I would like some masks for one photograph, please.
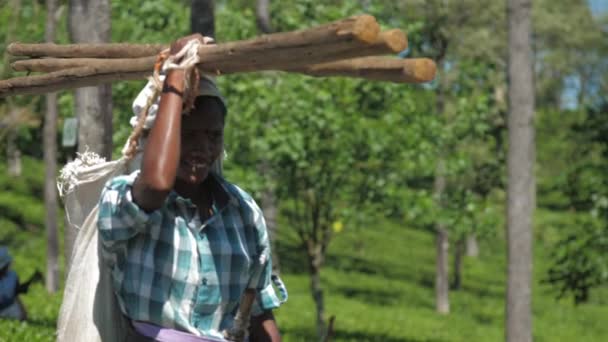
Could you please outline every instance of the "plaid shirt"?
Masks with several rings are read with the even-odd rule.
[[[259,292],[253,310],[255,314],[278,307],[280,303],[270,282],[271,266],[269,242],[264,219],[261,211],[253,199],[241,189],[218,176],[212,175],[230,199],[221,209],[214,200],[212,217],[201,223],[196,206],[191,201],[172,192],[161,208],[151,213],[144,212],[132,200],[131,189],[138,171],[129,175],[117,177],[107,183],[102,193],[99,208],[98,226],[103,258],[111,267],[114,286],[122,310],[130,319],[148,322],[164,327],[187,331],[198,336],[222,337],[221,331],[232,326],[241,296],[246,288],[255,288]]]

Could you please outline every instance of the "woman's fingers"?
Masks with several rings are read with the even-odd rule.
[[[176,54],[183,49],[183,48],[189,41],[193,40],[197,40],[203,44],[205,45],[208,44],[213,44],[215,40],[211,37],[203,36],[201,34],[197,33],[195,34],[190,35],[177,39],[171,46],[170,53],[172,54]]]

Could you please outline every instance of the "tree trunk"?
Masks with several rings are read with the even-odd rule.
[[[17,131],[15,127],[9,127],[6,138],[6,147],[8,174],[11,176],[16,177],[20,176],[22,171],[21,158],[21,153],[17,145]],[[6,31],[5,44],[8,44],[14,40],[14,34],[19,25],[19,16],[15,16],[14,20],[10,20],[8,27],[5,28]],[[8,54],[4,53],[2,66],[1,64],[0,68],[1,71],[0,76],[3,80],[11,76],[11,69],[9,66],[9,58]],[[9,110],[8,116],[9,116],[8,123],[18,122],[18,112],[15,105],[13,103],[12,99],[7,99],[7,103]],[[21,8],[21,0],[12,0],[6,5],[13,9],[14,13],[19,13]]]
[[[53,293],[59,289],[59,245],[58,241],[57,208],[57,195],[56,184],[57,162],[57,118],[58,114],[57,99],[56,93],[50,93],[46,95],[46,114],[44,120],[43,138],[44,140],[43,150],[45,167],[45,179],[44,188],[45,208],[46,212],[45,223],[47,235],[47,260],[46,287],[48,292]],[[46,0],[47,13],[45,38],[46,42],[53,42],[55,38],[56,24],[55,15],[57,4],[57,0]]]
[[[270,22],[270,14],[269,12],[270,0],[257,0],[256,7],[256,19],[257,25],[259,29],[262,33],[268,34],[273,32],[272,26]]]
[[[8,165],[8,173],[10,176],[17,177],[21,175],[22,169],[21,156],[21,152],[17,145],[17,129],[13,127],[10,127],[7,136],[6,149]],[[14,106],[11,101],[9,104],[9,122],[17,122],[19,113]]]
[[[112,102],[110,85],[83,88],[75,90],[74,111],[78,117],[79,122],[78,139],[78,152],[82,153],[86,151],[94,152],[107,159],[111,159],[112,147]],[[111,25],[110,20],[110,0],[89,1],[85,0],[70,0],[68,26],[71,39],[74,43],[100,43],[109,42]],[[66,255],[71,255],[72,246],[76,233],[70,226],[65,229]],[[69,260],[65,260],[67,264],[66,270],[69,269]]]
[[[199,33],[203,35],[215,38],[215,33],[214,0],[193,0],[191,4],[191,29],[192,33]]]
[[[508,273],[506,307],[506,341],[511,342],[521,342],[532,341],[531,291],[532,269],[532,218],[535,206],[535,182],[534,173],[535,151],[534,112],[534,95],[531,38],[531,0],[508,0],[508,71],[509,87],[508,91],[509,111],[508,123],[509,143],[508,157],[507,226]]]
[[[478,237],[474,234],[469,234],[466,239],[466,256],[473,257],[478,257],[479,255],[479,248],[477,238]]]
[[[446,230],[440,223],[437,228],[436,245],[436,251],[437,255],[436,266],[436,278],[435,282],[436,298],[436,309],[438,313],[447,314],[450,312],[449,297],[448,263],[449,256],[448,251],[449,245],[447,228]]]
[[[456,243],[454,253],[454,272],[452,286],[452,290],[458,290],[461,288],[462,270],[462,261],[464,253],[464,243],[463,239],[459,239]]]
[[[75,91],[75,113],[78,113],[78,152],[81,153],[88,151],[94,152],[110,161],[112,153],[112,114],[111,85],[102,85],[104,86],[80,88]]]
[[[447,227],[441,222],[435,223],[436,235],[436,278],[435,282],[436,302],[436,309],[438,313],[444,314],[448,314],[450,310],[449,303],[449,289],[448,268],[449,256],[448,252],[449,244]],[[446,185],[446,162],[444,154],[445,146],[439,146],[439,154],[436,168],[433,192],[437,206],[441,212],[444,207],[444,200]],[[438,91],[436,107],[438,115],[444,116],[445,103],[444,78],[441,78]],[[439,60],[438,65],[444,66]]]
[[[110,159],[112,150],[112,111],[111,86],[104,86],[83,88],[75,91],[75,112],[79,117],[78,151],[82,153],[86,150],[96,152],[101,156]],[[99,0],[92,2],[85,0],[70,0],[69,13],[69,32],[73,43],[99,43],[110,42],[110,0]]]
[[[271,245],[272,257],[272,268],[273,272],[279,274],[280,272],[280,260],[277,251],[277,238],[278,234],[277,217],[278,210],[277,209],[276,197],[273,188],[267,186],[262,192],[261,205],[264,215]],[[271,174],[269,162],[263,160],[258,166],[260,175],[267,175]]]
[[[437,312],[443,314],[448,314],[450,310],[449,299],[449,279],[448,271],[449,255],[448,251],[449,247],[448,232],[447,227],[441,222],[435,223],[436,235],[436,277],[435,282],[436,308]],[[434,193],[439,209],[443,208],[443,202],[442,198],[444,195],[446,185],[445,168],[445,161],[442,155],[438,161],[434,185]]]
[[[310,263],[311,285],[311,289],[316,308],[316,313],[317,335],[319,341],[323,341],[325,337],[326,333],[326,325],[324,315],[324,301],[322,288],[321,284],[320,273],[320,265],[313,259]],[[317,258],[309,255],[309,258]]]

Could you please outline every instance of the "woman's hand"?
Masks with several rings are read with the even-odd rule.
[[[170,55],[175,55],[179,53],[189,41],[193,40],[197,40],[204,45],[211,44],[214,42],[214,38],[204,36],[198,33],[190,35],[180,38],[171,44],[170,51]]]

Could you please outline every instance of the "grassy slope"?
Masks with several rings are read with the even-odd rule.
[[[336,315],[336,341],[503,341],[504,256],[504,242],[481,243],[481,256],[477,259],[465,258],[463,290],[451,293],[451,315],[439,316],[434,311],[434,241],[431,233],[406,229],[394,223],[388,223],[356,231],[345,229],[332,244],[327,266],[323,274],[328,315]],[[546,267],[544,242],[551,231],[551,224],[560,216],[540,211],[538,217],[535,270],[536,278],[534,292],[534,333],[536,341],[608,341],[608,326],[601,321],[608,316],[608,291],[595,292],[592,303],[574,308],[569,301],[556,302],[546,286],[537,285]],[[314,308],[309,292],[304,257],[298,253],[289,236],[284,236],[281,246],[283,277],[290,291],[290,301],[276,313],[286,341],[314,341]],[[54,328],[60,301],[60,294],[48,295],[42,286],[37,283],[23,299],[29,310],[31,320],[27,323],[0,321],[0,341],[53,341]],[[10,247],[16,259],[14,266],[25,279],[37,268],[43,269],[45,260],[44,233],[19,233],[12,241]]]
[[[30,288],[29,292],[21,298],[28,311],[29,321],[23,323],[7,320],[0,320],[0,341],[54,341],[54,334],[58,310],[61,303],[61,293],[47,294],[43,284],[35,283]],[[21,281],[25,281],[38,269],[44,272],[46,265],[46,236],[43,232],[19,232],[13,236],[8,247],[14,259],[12,266],[18,273]],[[5,237],[4,232],[0,232],[0,237]]]
[[[505,243],[499,239],[494,243],[482,242],[480,258],[465,258],[462,290],[450,292],[451,315],[443,316],[434,313],[434,240],[431,233],[406,229],[393,224],[342,234],[332,244],[328,265],[323,276],[327,299],[326,308],[328,316],[335,315],[336,341],[503,341],[505,274]],[[554,229],[551,224],[561,216],[540,210],[537,216],[533,295],[534,341],[608,341],[608,326],[602,323],[603,317],[608,317],[608,290],[595,291],[592,303],[574,307],[569,300],[556,301],[548,286],[538,284],[546,272],[547,244]],[[277,316],[287,341],[313,341],[315,315],[308,287],[308,279],[305,274],[292,274],[297,269],[305,270],[302,257],[291,254],[290,259],[281,260],[292,272],[283,276],[290,291],[290,302],[278,311]],[[291,250],[295,248],[284,242],[282,250]]]

